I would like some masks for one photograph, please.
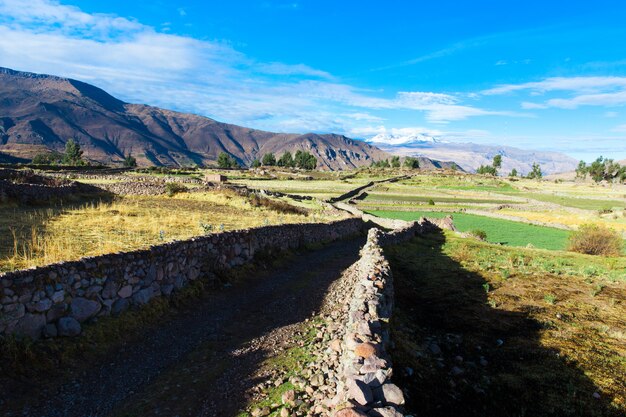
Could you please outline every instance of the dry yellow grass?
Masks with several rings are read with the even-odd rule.
[[[43,265],[64,260],[73,260],[82,257],[137,249],[172,240],[188,238],[210,232],[247,228],[271,224],[302,223],[327,220],[327,216],[319,212],[307,215],[285,214],[264,208],[252,207],[246,198],[234,194],[218,192],[179,194],[171,198],[160,196],[129,196],[109,202],[96,202],[73,208],[61,209],[20,210],[16,209],[7,210],[5,214],[13,216],[13,220],[0,222],[3,237],[0,247],[0,271],[4,271]]]
[[[544,223],[555,223],[576,228],[582,224],[589,223],[597,223],[605,225],[621,232],[626,232],[626,217],[624,217],[624,212],[617,212],[613,214],[602,216],[592,212],[586,213],[583,212],[573,213],[566,210],[554,211],[525,211],[519,210],[505,209],[498,212],[500,213],[526,219],[532,221],[536,221]]]

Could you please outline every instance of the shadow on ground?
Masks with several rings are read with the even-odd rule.
[[[441,251],[447,237],[439,232],[426,238],[416,238],[409,243],[387,249],[393,271],[396,300],[393,335],[396,346],[393,352],[397,383],[408,389],[407,412],[417,416],[616,416],[625,414],[610,406],[611,399],[597,387],[578,366],[540,343],[540,334],[543,325],[530,317],[530,311],[508,311],[491,307],[488,302],[486,281],[478,274],[468,271]]]
[[[43,373],[27,380],[14,380],[20,387],[12,398],[2,398],[11,410],[1,415],[47,416],[235,416],[246,404],[245,392],[260,382],[254,376],[264,360],[274,353],[275,345],[263,338],[273,330],[304,321],[318,311],[328,286],[341,276],[342,272],[358,259],[359,251],[365,240],[364,235],[352,239],[336,242],[288,257],[277,266],[267,268],[260,264],[239,270],[239,278],[232,285],[210,293],[180,309],[168,310],[154,322],[111,347],[85,345],[82,360],[78,363],[69,362],[67,373]],[[290,334],[286,333],[284,342],[289,342]]]

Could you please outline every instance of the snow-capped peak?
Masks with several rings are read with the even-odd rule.
[[[373,143],[377,143],[391,145],[404,145],[418,143],[442,143],[443,141],[433,136],[423,133],[398,134],[388,133],[381,133],[368,140],[368,142]]]

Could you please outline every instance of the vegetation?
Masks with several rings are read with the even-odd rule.
[[[518,171],[514,168],[510,171],[509,177],[513,177],[514,178],[518,176]]]
[[[569,239],[569,243],[568,250],[575,252],[592,255],[613,256],[618,256],[622,255],[623,247],[624,242],[620,234],[605,226],[596,224],[585,224],[580,226],[578,230],[572,233]]]
[[[136,158],[135,158],[130,154],[124,158],[123,166],[129,168],[133,168],[137,166],[137,163]]]
[[[410,157],[406,157],[404,162],[404,166],[407,168],[412,169],[419,169],[419,162],[418,158]]]
[[[230,155],[224,152],[222,152],[218,155],[218,158],[217,163],[219,168],[224,169],[237,168],[240,166],[239,165],[235,159]]]
[[[622,182],[626,182],[626,166],[623,167],[612,159],[606,159],[601,156],[589,165],[587,165],[584,161],[580,161],[576,170],[576,177],[584,179],[588,175],[597,183],[604,181],[611,182],[617,181]]]
[[[297,168],[308,170],[312,170],[316,168],[317,164],[317,159],[313,155],[308,152],[298,150],[295,154],[294,161]]]
[[[527,175],[528,180],[529,179],[535,179],[540,180],[543,176],[540,166],[538,163],[533,163],[531,172]]]
[[[491,165],[482,165],[477,169],[477,173],[479,174],[497,176],[498,172],[498,170],[501,166],[502,160],[502,155],[498,154],[494,156],[494,157]]]
[[[485,231],[490,242],[511,246],[526,246],[531,245],[537,248],[556,250],[565,250],[567,239],[570,232],[565,230],[522,223],[509,220],[498,219],[484,216],[462,213],[452,213],[455,226],[462,232],[467,232],[478,229]],[[440,218],[452,214],[450,213],[419,211],[404,212],[394,211],[370,211],[371,214],[381,217],[406,220],[417,220],[422,217],[431,217]]]
[[[625,257],[616,263],[606,259],[564,252],[552,253],[532,249],[510,248],[462,238],[447,233],[432,235],[386,249],[394,275],[395,305],[392,329],[395,346],[392,354],[399,384],[411,393],[407,398],[407,412],[412,415],[447,416],[622,416],[626,410],[626,363],[623,359],[624,345],[623,318],[626,314],[626,283],[620,270],[626,265]],[[608,277],[622,276],[620,281],[612,282]]]
[[[62,164],[75,166],[84,165],[85,163],[82,158],[83,152],[78,142],[70,138],[67,141],[65,145],[65,152],[62,160]]]
[[[388,159],[383,160],[375,161],[371,163],[371,167],[376,168],[390,168],[391,166]]]
[[[257,159],[254,159],[251,164],[252,169],[253,168],[257,168],[261,166],[261,162]]]
[[[295,164],[296,165],[291,153],[287,151],[286,150],[277,162],[277,165],[283,167],[295,167]]]
[[[276,164],[276,159],[273,153],[267,153],[263,156],[262,160],[262,164],[265,166],[275,166]]]
[[[188,238],[205,233],[206,228],[198,225],[212,225],[215,232],[273,224],[313,222],[328,219],[322,214],[305,215],[301,209],[288,209],[285,203],[267,204],[229,192],[181,193],[170,196],[129,196],[109,201],[96,201],[71,205],[30,208],[0,207],[0,271],[4,271],[43,265],[64,260],[72,260],[83,257],[143,248],[166,241]]]
[[[401,166],[400,161],[400,157],[398,156],[393,156],[391,159],[391,167],[395,168],[399,168]]]
[[[169,197],[173,197],[176,194],[188,191],[187,187],[186,187],[182,184],[174,182],[168,182],[170,183],[166,183],[166,192]]]

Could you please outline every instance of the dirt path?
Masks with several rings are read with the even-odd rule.
[[[191,308],[178,312],[166,321],[146,331],[143,338],[120,348],[92,366],[58,392],[39,391],[33,393],[29,408],[9,415],[36,416],[181,416],[234,416],[246,403],[245,392],[258,383],[254,376],[262,361],[289,344],[294,326],[312,315],[320,306],[328,286],[341,275],[342,271],[356,261],[364,237],[332,243],[320,249],[293,256],[281,266],[271,271],[263,271],[250,278],[200,300]]]

